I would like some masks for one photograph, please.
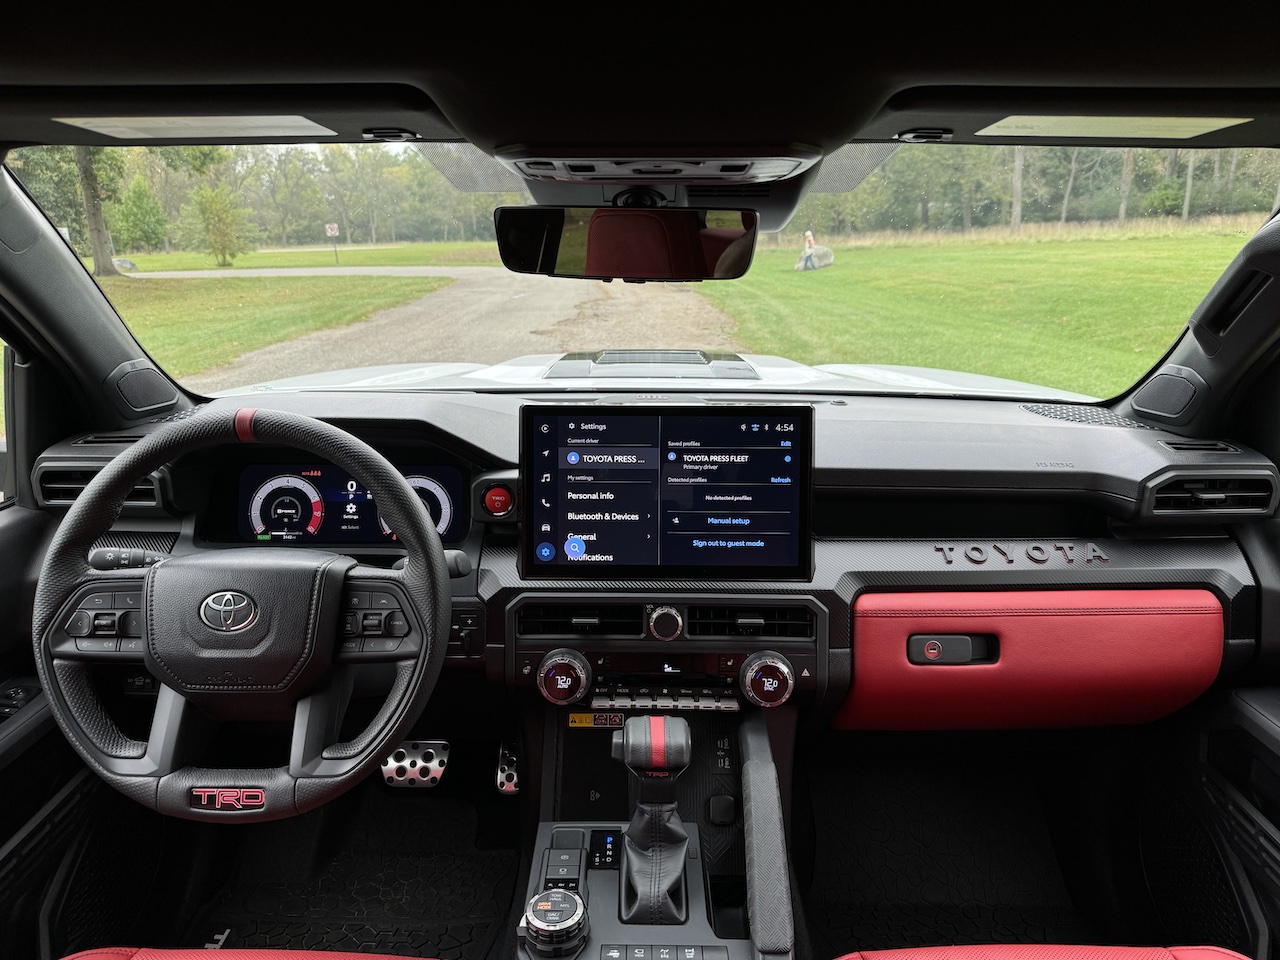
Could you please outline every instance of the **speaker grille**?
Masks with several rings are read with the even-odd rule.
[[[128,405],[136,411],[143,411],[175,402],[179,396],[172,384],[154,368],[145,367],[123,374],[116,383],[116,387]]]
[[[1022,409],[1033,414],[1053,419],[1085,424],[1136,429],[1156,429],[1152,426],[1120,416],[1105,408],[1064,404],[1038,404],[1023,404]]]

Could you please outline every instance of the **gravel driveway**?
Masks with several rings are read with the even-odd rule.
[[[614,348],[669,348],[740,349],[732,339],[732,319],[702,299],[692,285],[607,283],[514,274],[500,267],[336,267],[332,268],[250,269],[132,274],[144,278],[339,276],[449,276],[455,282],[418,300],[376,312],[367,321],[313,333],[246,353],[233,362],[185,379],[186,385],[199,391],[215,391],[275,379],[340,368],[415,361],[459,361],[492,363],[527,354]]]

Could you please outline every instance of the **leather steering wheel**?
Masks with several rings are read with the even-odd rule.
[[[51,540],[37,584],[32,622],[36,665],[58,725],[91,769],[122,793],[161,813],[192,819],[258,821],[297,815],[331,800],[375,770],[389,749],[405,737],[427,702],[444,663],[450,612],[449,580],[440,541],[430,514],[401,474],[382,456],[344,430],[307,417],[275,410],[213,409],[165,426],[113,460],[85,487]],[[306,548],[244,547],[202,550],[165,559],[148,569],[93,570],[86,561],[89,548],[116,520],[129,490],[141,478],[182,454],[233,442],[267,442],[307,451],[343,468],[371,492],[380,514],[409,553],[402,570],[358,566],[350,557]],[[288,762],[275,767],[235,768],[193,766],[213,729],[224,720],[292,720]],[[159,685],[149,736],[132,740],[111,719],[91,682],[92,663],[143,663]],[[394,677],[388,697],[365,730],[339,743],[339,730],[352,685],[354,662],[390,662]],[[344,629],[344,618],[356,617],[364,630]],[[378,639],[348,639],[353,632],[375,633]]]

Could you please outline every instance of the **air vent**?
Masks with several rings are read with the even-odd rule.
[[[1151,511],[1153,515],[1255,515],[1271,513],[1276,493],[1274,478],[1266,475],[1252,476],[1226,476],[1218,475],[1196,476],[1178,475],[1157,484],[1151,494]]]
[[[143,434],[90,434],[74,441],[74,445],[117,445],[130,444],[142,439]]]
[[[93,478],[100,472],[100,468],[45,468],[40,472],[38,484],[41,499],[48,505],[68,505],[74,502]],[[155,480],[151,477],[146,477],[139,481],[125,497],[125,504],[135,505],[156,506],[158,502]]]
[[[517,614],[516,633],[519,638],[554,640],[588,637],[594,639],[636,640],[644,636],[644,610],[640,604],[540,603],[529,603],[521,607]]]
[[[1176,440],[1174,441],[1161,441],[1164,445],[1173,450],[1184,452],[1226,453],[1235,454],[1241,453],[1240,448],[1224,441],[1212,440]]]
[[[699,605],[687,608],[686,633],[690,639],[727,639],[748,638],[812,640],[815,636],[815,616],[811,609],[797,606],[755,607]]]

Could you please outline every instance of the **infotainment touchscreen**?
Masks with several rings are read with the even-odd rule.
[[[813,413],[808,405],[614,408],[528,405],[522,408],[522,573],[530,578],[692,577],[726,579],[808,579],[813,571],[809,524]]]

